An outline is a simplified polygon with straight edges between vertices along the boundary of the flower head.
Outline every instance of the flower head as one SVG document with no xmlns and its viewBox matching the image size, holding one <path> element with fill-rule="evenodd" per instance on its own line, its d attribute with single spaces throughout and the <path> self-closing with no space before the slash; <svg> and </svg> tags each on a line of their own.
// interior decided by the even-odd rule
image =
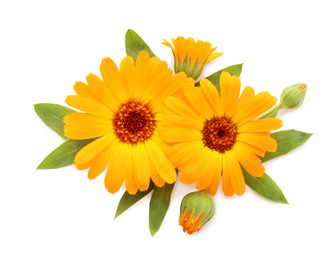
<svg viewBox="0 0 333 260">
<path fill-rule="evenodd" d="M 179 224 L 183 227 L 183 231 L 191 234 L 200 230 L 207 221 L 209 221 L 215 212 L 215 205 L 213 199 L 204 191 L 200 191 L 196 192 L 193 192 L 186 195 L 183 199 L 181 203 L 180 210 L 180 215 Z"/>
<path fill-rule="evenodd" d="M 183 100 L 175 97 L 166 98 L 167 114 L 164 121 L 165 129 L 161 134 L 166 141 L 172 143 L 171 154 L 171 160 L 182 173 L 180 180 L 188 184 L 196 182 L 196 187 L 200 190 L 205 190 L 212 195 L 217 192 L 222 174 L 222 189 L 225 195 L 230 196 L 234 194 L 241 195 L 245 190 L 245 183 L 241 165 L 253 176 L 262 176 L 265 171 L 258 156 L 263 157 L 266 151 L 272 152 L 276 151 L 277 145 L 276 141 L 270 137 L 270 131 L 282 127 L 282 122 L 276 118 L 267 118 L 256 120 L 256 118 L 269 109 L 275 104 L 276 99 L 267 92 L 262 92 L 256 95 L 252 87 L 246 87 L 240 96 L 240 82 L 239 78 L 223 71 L 220 77 L 220 92 L 206 79 L 201 80 L 199 88 L 187 87 L 182 88 L 185 96 Z"/>
<path fill-rule="evenodd" d="M 177 37 L 176 39 L 172 39 L 173 46 L 168 41 L 164 40 L 163 44 L 171 48 L 174 58 L 174 67 L 176 73 L 181 71 L 185 72 L 187 76 L 191 77 L 196 80 L 200 75 L 205 64 L 207 64 L 216 58 L 222 55 L 224 53 L 214 53 L 216 48 L 212 48 L 212 44 L 208 42 L 204 42 L 200 40 L 196 41 L 192 38 Z"/>
<path fill-rule="evenodd" d="M 186 77 L 185 73 L 173 75 L 172 70 L 168 69 L 167 64 L 156 57 L 150 58 L 148 52 L 140 52 L 135 63 L 132 57 L 127 57 L 122 60 L 119 71 L 112 59 L 108 58 L 103 59 L 100 68 L 102 79 L 92 74 L 87 75 L 87 84 L 78 81 L 74 87 L 77 95 L 68 96 L 66 100 L 67 104 L 81 111 L 67 115 L 64 119 L 65 124 L 64 133 L 68 138 L 79 140 L 97 138 L 78 152 L 74 161 L 78 169 L 89 169 L 88 176 L 91 180 L 96 177 L 107 168 L 105 180 L 105 185 L 108 191 L 113 193 L 119 190 L 125 179 L 127 192 L 134 195 L 138 190 L 143 191 L 148 189 L 151 179 L 156 186 L 160 187 L 167 183 L 173 183 L 176 178 L 176 173 L 166 154 L 169 146 L 157 135 L 161 124 L 161 112 L 164 107 L 165 98 L 178 92 L 182 86 L 189 85 L 193 86 L 193 80 Z"/>
</svg>

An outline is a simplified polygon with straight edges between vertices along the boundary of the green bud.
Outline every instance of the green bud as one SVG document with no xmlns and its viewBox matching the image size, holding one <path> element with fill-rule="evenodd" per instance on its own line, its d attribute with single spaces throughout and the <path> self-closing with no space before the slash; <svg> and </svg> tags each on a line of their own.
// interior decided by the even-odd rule
<svg viewBox="0 0 333 260">
<path fill-rule="evenodd" d="M 197 191 L 188 194 L 184 197 L 181 203 L 180 209 L 180 213 L 179 224 L 183 227 L 183 231 L 189 233 L 187 234 L 191 234 L 194 232 L 199 231 L 206 222 L 214 215 L 215 211 L 215 205 L 213 200 L 206 191 Z"/>
<path fill-rule="evenodd" d="M 281 94 L 281 99 L 280 103 L 283 108 L 291 109 L 295 109 L 301 106 L 305 97 L 306 92 L 307 88 L 307 84 L 299 83 L 289 87 L 285 88 Z"/>
</svg>

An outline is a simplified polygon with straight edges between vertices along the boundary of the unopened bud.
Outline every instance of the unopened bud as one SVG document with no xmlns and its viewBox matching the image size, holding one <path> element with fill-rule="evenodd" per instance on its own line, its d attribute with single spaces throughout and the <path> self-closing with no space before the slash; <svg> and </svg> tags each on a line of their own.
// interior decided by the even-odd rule
<svg viewBox="0 0 333 260">
<path fill-rule="evenodd" d="M 199 231 L 206 222 L 214 215 L 215 211 L 215 205 L 213 200 L 206 191 L 196 191 L 198 192 L 193 192 L 186 195 L 183 199 L 181 203 L 179 224 L 183 227 L 183 231 L 189 233 L 187 234 L 191 234 L 194 232 Z"/>
<path fill-rule="evenodd" d="M 307 88 L 307 84 L 299 83 L 289 87 L 285 88 L 281 94 L 281 106 L 284 108 L 291 109 L 295 109 L 301 106 L 305 97 L 306 92 Z"/>
</svg>

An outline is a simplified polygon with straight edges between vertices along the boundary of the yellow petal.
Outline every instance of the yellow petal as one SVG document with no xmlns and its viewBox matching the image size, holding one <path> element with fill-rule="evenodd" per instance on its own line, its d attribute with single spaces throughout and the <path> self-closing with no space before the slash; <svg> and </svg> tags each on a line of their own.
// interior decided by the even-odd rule
<svg viewBox="0 0 333 260">
<path fill-rule="evenodd" d="M 211 61 L 223 55 L 223 53 L 221 52 L 215 52 L 217 53 L 213 53 L 211 54 L 206 62 L 206 64 L 210 63 Z"/>
<path fill-rule="evenodd" d="M 152 162 L 150 162 L 150 170 L 151 178 L 153 182 L 157 187 L 161 187 L 165 185 L 165 182 L 158 173 L 157 169 L 156 168 Z"/>
<path fill-rule="evenodd" d="M 135 100 L 141 100 L 143 96 L 147 89 L 148 82 L 150 75 L 150 57 L 147 51 L 142 51 L 137 55 L 135 64 L 134 73 L 132 76 L 135 80 L 135 84 L 129 86 L 132 88 L 133 96 Z"/>
<path fill-rule="evenodd" d="M 221 177 L 223 156 L 221 156 L 221 165 L 219 163 L 218 165 L 216 169 L 220 168 L 218 166 L 221 166 L 220 170 L 218 173 L 216 172 L 213 179 L 210 184 L 207 188 L 206 190 L 210 195 L 214 196 L 216 193 L 220 184 Z"/>
<path fill-rule="evenodd" d="M 204 147 L 197 152 L 190 161 L 186 163 L 187 164 L 179 167 L 182 173 L 182 176 L 187 176 L 185 177 L 189 180 L 198 181 L 200 176 L 203 171 L 205 172 L 206 170 L 207 162 L 210 163 L 215 163 L 211 160 L 210 156 L 211 154 L 209 148 Z"/>
<path fill-rule="evenodd" d="M 223 110 L 220 95 L 219 97 L 219 93 L 215 86 L 209 81 L 206 79 L 202 79 L 200 82 L 200 87 L 201 91 L 205 97 L 208 104 L 210 105 L 216 116 L 221 117 L 223 116 Z"/>
<path fill-rule="evenodd" d="M 75 164 L 83 164 L 89 161 L 95 157 L 96 156 L 111 143 L 115 135 L 111 134 L 102 137 L 90 143 L 79 151 L 76 156 L 75 159 Z"/>
<path fill-rule="evenodd" d="M 153 96 L 151 98 L 154 102 L 155 105 L 158 105 L 163 102 L 164 103 L 166 97 L 171 96 L 185 87 L 190 88 L 194 88 L 194 82 L 191 78 L 187 78 L 185 73 L 178 73 L 172 77 L 165 87 L 164 88 L 162 84 L 159 84 L 155 86 L 159 91 Z"/>
<path fill-rule="evenodd" d="M 147 148 L 147 153 L 158 173 L 164 181 L 168 183 L 172 183 L 175 182 L 176 178 L 176 173 L 171 163 L 166 157 L 165 155 L 157 145 L 151 140 L 145 142 L 146 150 Z"/>
<path fill-rule="evenodd" d="M 75 108 L 88 113 L 99 116 L 109 118 L 111 118 L 113 114 L 111 110 L 100 102 L 96 100 L 87 97 L 72 95 L 73 96 L 68 96 L 65 101 L 69 105 Z"/>
<path fill-rule="evenodd" d="M 176 114 L 189 118 L 203 122 L 202 125 L 204 125 L 205 119 L 202 115 L 195 112 L 191 106 L 182 100 L 178 99 L 180 98 L 172 97 L 168 97 L 167 99 L 166 97 L 165 103 L 168 108 Z"/>
<path fill-rule="evenodd" d="M 222 180 L 222 189 L 223 193 L 227 196 L 231 196 L 234 195 L 234 191 L 231 183 L 230 176 L 231 173 L 229 169 L 228 168 L 228 163 L 226 160 L 225 154 L 224 153 L 223 159 L 223 163 Z"/>
<path fill-rule="evenodd" d="M 109 95 L 116 99 L 119 105 L 129 100 L 129 93 L 127 88 L 122 80 L 120 73 L 116 65 L 112 59 L 108 58 L 104 58 L 101 63 L 100 70 L 103 80 L 108 92 L 110 93 Z"/>
<path fill-rule="evenodd" d="M 221 176 L 222 168 L 222 154 L 215 151 L 209 150 L 211 149 L 207 149 L 205 150 L 209 151 L 209 155 L 206 161 L 205 168 L 202 170 L 200 175 L 198 176 L 198 180 L 196 186 L 199 190 L 207 189 L 215 178 L 217 176 Z"/>
<path fill-rule="evenodd" d="M 65 116 L 64 121 L 65 124 L 64 129 L 65 136 L 71 139 L 80 140 L 88 139 L 103 136 L 108 134 L 113 133 L 113 128 L 112 124 L 111 119 L 100 117 L 93 115 L 85 113 L 73 113 Z"/>
<path fill-rule="evenodd" d="M 77 95 L 93 99 L 93 100 L 98 102 L 99 101 L 98 99 L 92 90 L 86 83 L 80 82 L 76 82 L 74 86 L 74 89 L 77 94 Z"/>
<path fill-rule="evenodd" d="M 100 173 L 102 173 L 111 162 L 112 160 L 112 156 L 119 142 L 115 137 L 110 144 L 95 157 L 90 161 L 91 168 L 89 169 L 88 176 L 89 179 L 93 179 L 97 177 Z"/>
<path fill-rule="evenodd" d="M 175 166 L 176 167 L 187 164 L 187 162 L 193 158 L 204 146 L 203 142 L 201 140 L 197 140 L 197 141 L 186 142 L 182 142 L 178 143 L 173 146 L 172 147 L 170 152 L 171 154 L 171 160 Z"/>
<path fill-rule="evenodd" d="M 200 130 L 194 129 L 185 128 L 177 127 L 169 127 L 164 131 L 160 133 L 162 139 L 166 141 L 167 142 L 186 142 L 200 140 L 202 139 L 202 134 Z"/>
<path fill-rule="evenodd" d="M 236 110 L 238 111 L 238 110 L 253 98 L 255 93 L 254 89 L 248 86 L 243 90 L 243 91 L 239 98 Z"/>
<path fill-rule="evenodd" d="M 246 123 L 242 125 L 237 127 L 237 131 L 240 133 L 241 132 L 256 132 L 269 131 L 278 129 L 282 126 L 282 122 L 280 119 L 274 118 L 265 118 L 263 119 L 262 119 Z"/>
<path fill-rule="evenodd" d="M 149 163 L 150 158 L 149 158 L 147 153 L 145 144 L 140 142 L 135 145 L 132 145 L 133 153 L 133 157 L 134 175 L 137 186 L 140 191 L 144 191 L 148 189 L 150 181 L 150 161 Z"/>
<path fill-rule="evenodd" d="M 224 163 L 225 167 L 223 170 L 223 175 L 225 174 L 230 177 L 229 178 L 232 189 L 237 195 L 241 195 L 244 193 L 245 189 L 245 182 L 243 174 L 240 166 L 232 150 L 225 152 L 225 159 Z"/>
<path fill-rule="evenodd" d="M 229 91 L 230 86 L 231 76 L 230 74 L 226 72 L 222 72 L 220 76 L 219 84 L 220 88 L 221 103 L 222 109 L 222 113 L 224 116 L 226 109 L 228 96 L 227 94 Z"/>
<path fill-rule="evenodd" d="M 115 193 L 119 190 L 123 183 L 130 164 L 132 159 L 131 152 L 131 145 L 125 143 L 119 142 L 116 147 L 112 155 L 112 160 L 111 164 L 110 164 L 104 181 L 106 189 L 111 193 Z"/>
<path fill-rule="evenodd" d="M 134 72 L 134 61 L 132 57 L 128 56 L 127 55 L 122 61 L 120 65 L 120 73 L 123 84 L 123 87 L 124 89 L 120 91 L 125 91 L 127 94 L 127 99 L 134 99 L 133 94 L 135 93 L 133 93 L 135 85 L 135 78 L 133 78 Z"/>
<path fill-rule="evenodd" d="M 277 145 L 276 140 L 270 137 L 261 135 L 262 134 L 254 133 L 241 133 L 237 135 L 237 140 L 248 144 L 263 150 L 267 151 L 272 152 L 276 151 L 277 147 Z"/>
<path fill-rule="evenodd" d="M 167 125 L 165 126 L 178 127 L 196 129 L 202 129 L 203 127 L 203 126 L 202 122 L 199 121 L 194 119 L 182 116 L 179 116 L 172 113 L 165 113 L 165 115 L 163 118 L 163 124 Z"/>
<path fill-rule="evenodd" d="M 201 92 L 200 88 L 196 88 L 191 86 L 184 86 L 183 90 L 187 101 L 195 109 L 197 113 L 201 114 L 205 119 L 210 120 L 214 115 L 214 111 L 206 100 L 204 96 Z"/>
<path fill-rule="evenodd" d="M 239 78 L 235 76 L 231 76 L 228 72 L 222 72 L 220 78 L 220 88 L 222 104 L 223 111 L 225 116 L 229 118 L 232 117 L 236 110 L 240 89 L 241 84 Z"/>
<path fill-rule="evenodd" d="M 262 92 L 252 98 L 252 100 L 248 102 L 243 106 L 238 109 L 232 119 L 235 124 L 240 125 L 249 122 L 253 120 L 268 110 L 272 107 L 273 107 L 276 102 L 276 98 L 272 96 L 267 92 Z"/>
<path fill-rule="evenodd" d="M 115 113 L 118 107 L 118 101 L 113 97 L 111 92 L 108 89 L 104 83 L 100 78 L 93 74 L 89 74 L 86 78 L 88 85 L 95 95 L 100 101 L 102 103 L 112 111 Z"/>
<path fill-rule="evenodd" d="M 137 193 L 138 189 L 137 184 L 136 186 L 135 173 L 133 162 L 133 149 L 131 149 L 129 153 L 130 160 L 128 166 L 128 167 L 125 178 L 126 178 L 126 189 L 128 193 L 132 195 Z"/>
<path fill-rule="evenodd" d="M 263 175 L 265 172 L 265 168 L 262 166 L 261 161 L 251 150 L 247 149 L 247 146 L 240 142 L 238 142 L 234 145 L 233 150 L 235 155 L 237 159 L 246 170 L 253 176 L 259 177 Z"/>
</svg>

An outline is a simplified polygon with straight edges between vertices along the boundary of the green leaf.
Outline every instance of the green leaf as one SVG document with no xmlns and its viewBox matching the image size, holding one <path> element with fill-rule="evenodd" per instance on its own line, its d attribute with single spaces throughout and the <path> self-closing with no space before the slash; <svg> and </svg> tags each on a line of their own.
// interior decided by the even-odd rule
<svg viewBox="0 0 333 260">
<path fill-rule="evenodd" d="M 279 186 L 265 173 L 262 177 L 255 177 L 251 175 L 244 169 L 243 168 L 243 172 L 246 184 L 259 194 L 266 198 L 275 202 L 286 204 L 288 204 L 288 202 Z"/>
<path fill-rule="evenodd" d="M 237 64 L 235 65 L 229 66 L 221 70 L 214 73 L 207 77 L 205 78 L 208 79 L 219 91 L 220 89 L 219 84 L 220 76 L 223 71 L 229 72 L 232 75 L 238 76 L 239 77 L 242 71 L 242 68 L 243 64 Z M 199 85 L 199 82 L 197 82 L 196 85 Z"/>
<path fill-rule="evenodd" d="M 311 136 L 312 134 L 299 131 L 295 130 L 286 130 L 282 131 L 280 131 L 270 134 L 272 135 L 270 136 L 276 140 L 278 145 L 277 150 L 278 151 L 272 152 L 267 152 L 263 159 L 262 158 L 262 162 L 270 160 L 285 154 L 298 147 L 305 143 Z"/>
<path fill-rule="evenodd" d="M 56 104 L 45 103 L 41 103 L 39 104 L 35 104 L 34 107 L 35 111 L 42 121 L 50 128 L 63 138 L 66 139 L 64 135 L 64 128 L 63 117 L 68 114 L 77 112 L 73 110 L 63 106 Z"/>
<path fill-rule="evenodd" d="M 277 141 L 278 147 L 276 152 L 267 152 L 265 156 L 261 161 L 264 162 L 275 158 L 288 153 L 289 152 L 305 143 L 311 136 L 312 134 L 307 133 L 295 130 L 283 130 L 271 134 L 271 137 Z M 283 193 L 276 183 L 266 174 L 261 177 L 254 177 L 248 173 L 244 168 L 243 170 L 245 181 L 249 187 L 250 187 L 259 194 L 273 201 L 287 204 L 288 202 L 285 197 Z"/>
<path fill-rule="evenodd" d="M 63 167 L 71 165 L 74 163 L 74 158 L 78 151 L 88 144 L 89 143 L 95 139 L 83 140 L 72 140 L 68 139 L 62 144 L 48 155 L 40 164 L 37 169 L 54 169 Z"/>
<path fill-rule="evenodd" d="M 151 50 L 150 48 L 142 38 L 134 31 L 129 29 L 126 33 L 125 37 L 125 41 L 126 51 L 127 55 L 132 57 L 135 60 L 140 51 L 142 51 L 144 50 L 148 52 L 151 57 L 155 56 L 155 55 Z"/>
<path fill-rule="evenodd" d="M 148 194 L 153 190 L 154 184 L 151 182 L 149 187 L 148 190 L 143 192 L 139 191 L 134 195 L 129 194 L 127 191 L 125 192 L 119 202 L 114 218 L 116 218 L 144 197 Z"/>
<path fill-rule="evenodd" d="M 149 213 L 149 227 L 151 235 L 153 236 L 156 234 L 160 227 L 163 221 L 170 204 L 171 196 L 174 185 L 175 184 L 166 184 L 161 188 L 155 186 L 154 189 L 150 202 Z"/>
</svg>

